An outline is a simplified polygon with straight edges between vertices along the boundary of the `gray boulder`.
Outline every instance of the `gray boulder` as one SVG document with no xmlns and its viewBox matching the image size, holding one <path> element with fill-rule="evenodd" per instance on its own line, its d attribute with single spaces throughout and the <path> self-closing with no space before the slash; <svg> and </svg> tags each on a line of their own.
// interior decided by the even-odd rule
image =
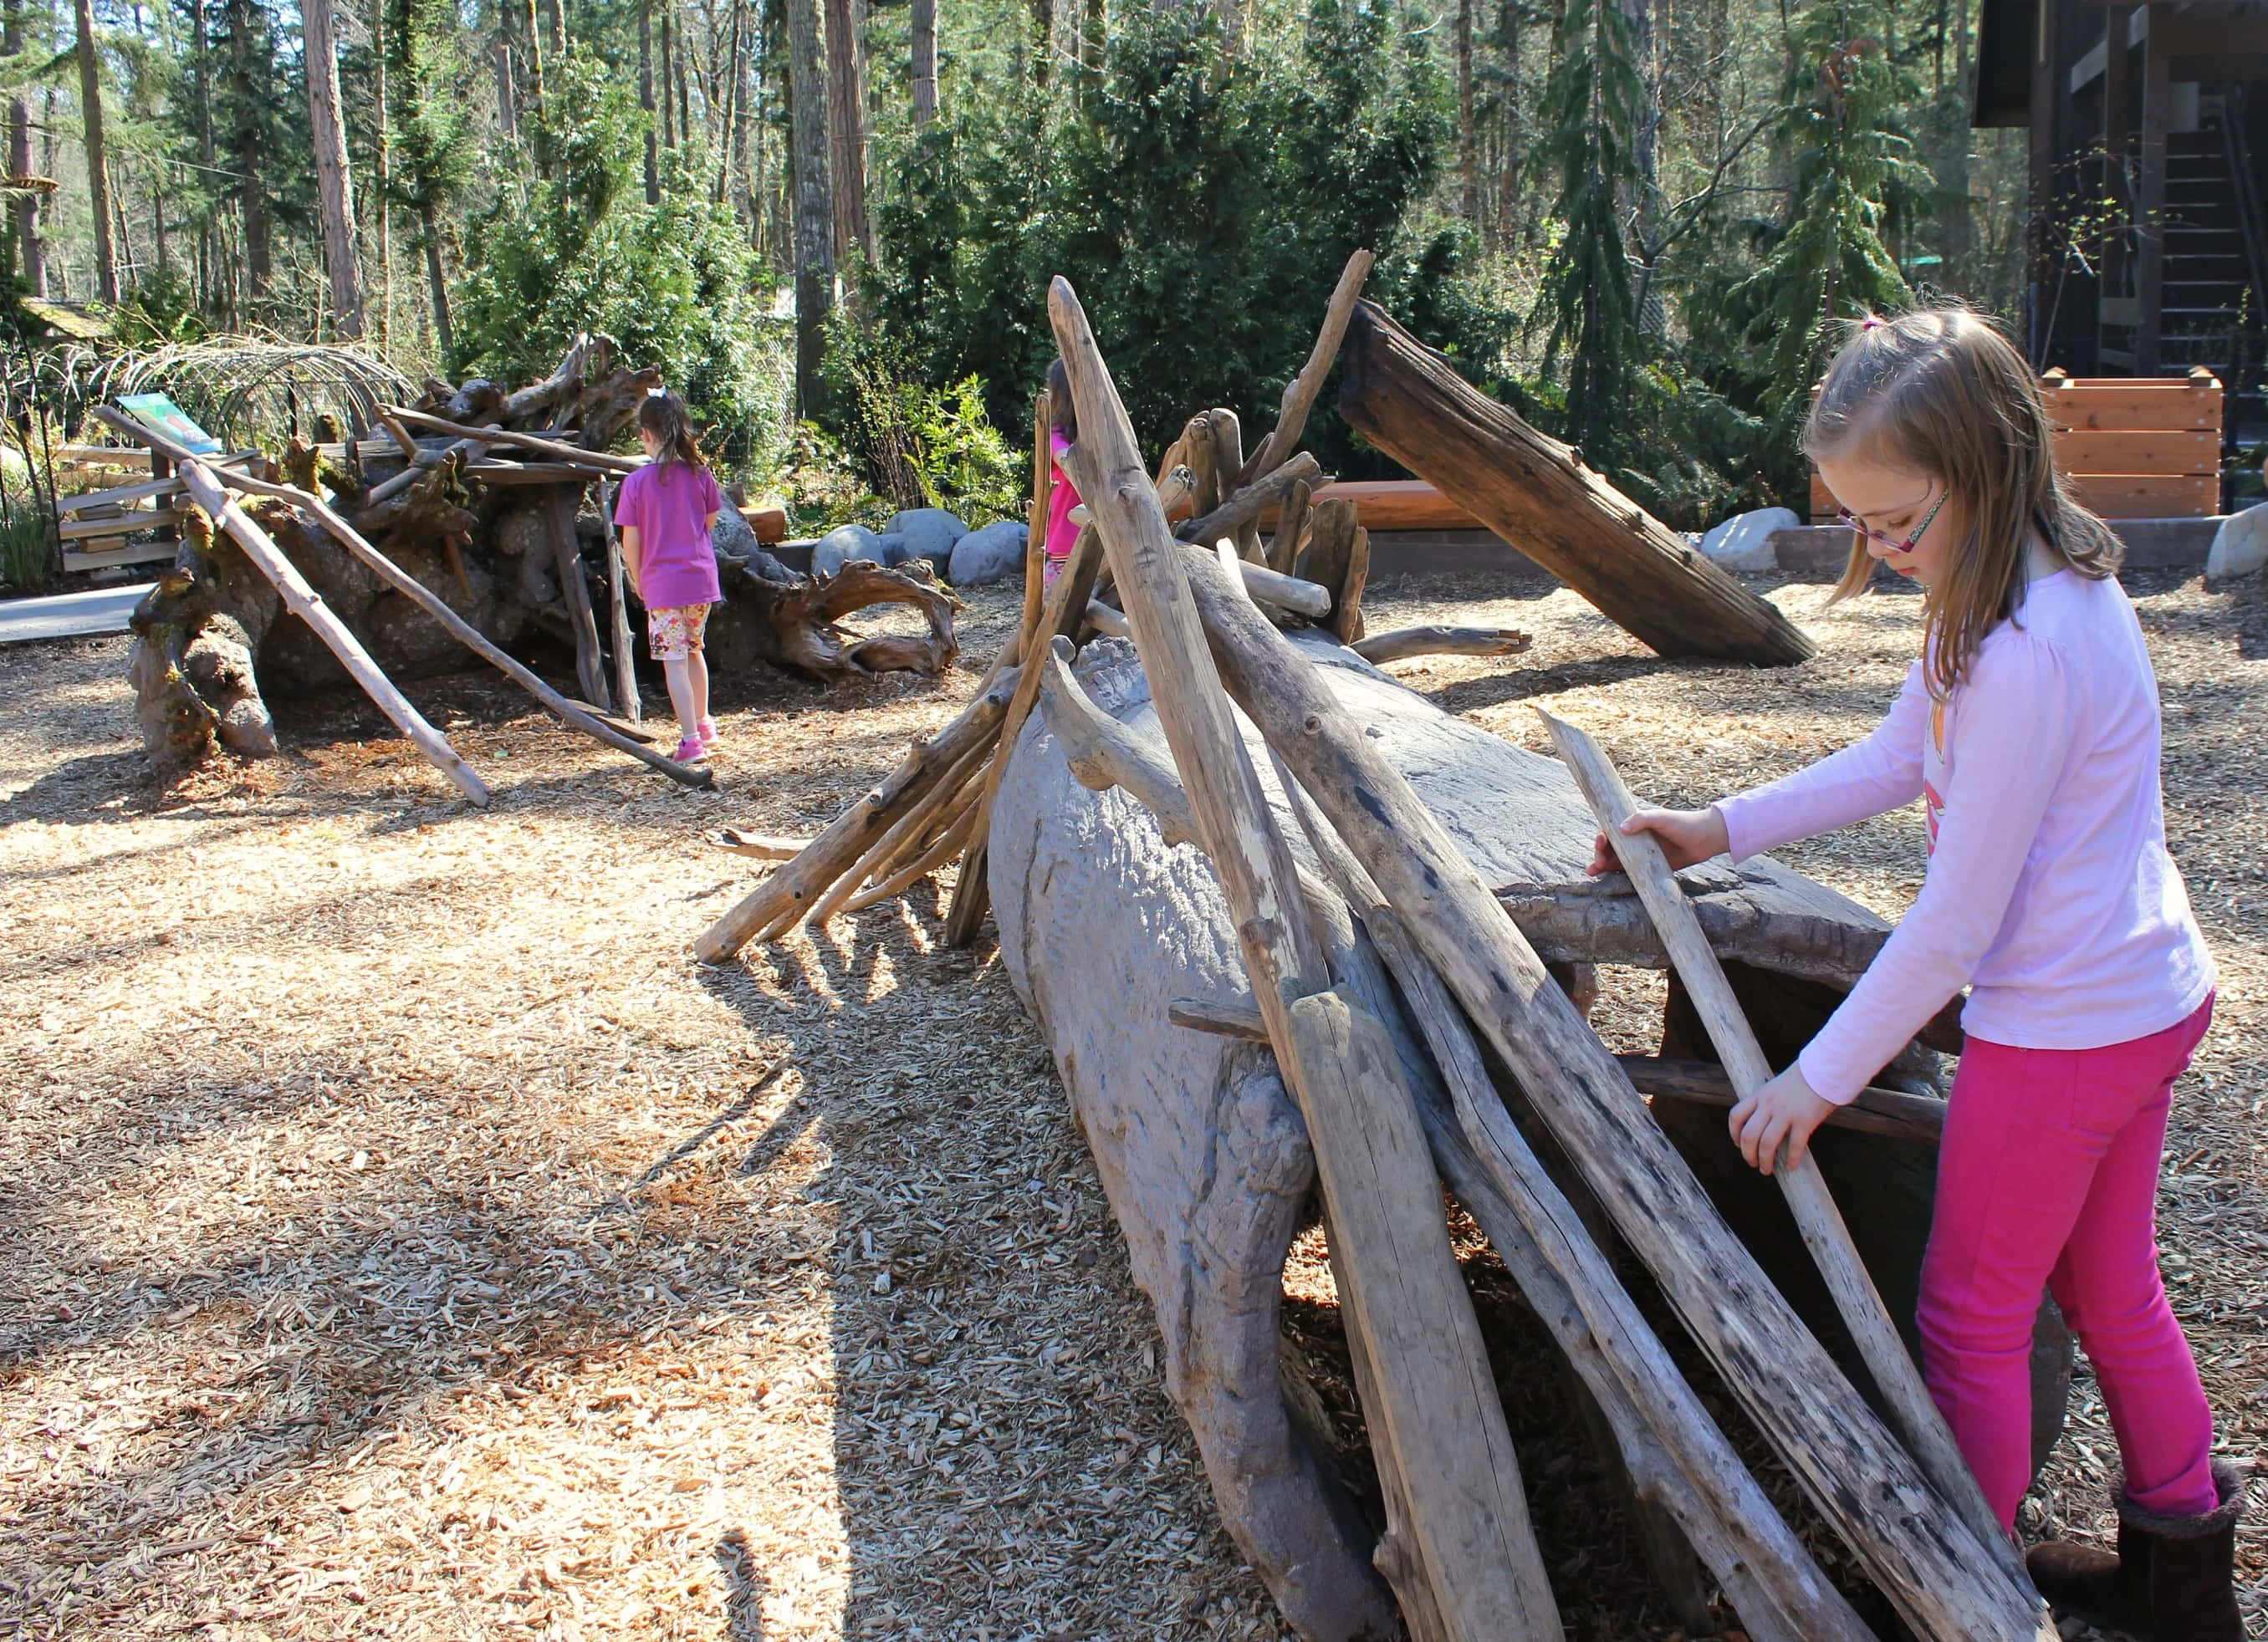
<svg viewBox="0 0 2268 1642">
<path fill-rule="evenodd" d="M 949 557 L 956 543 L 969 533 L 969 527 L 956 516 L 942 509 L 927 508 L 902 511 L 893 516 L 884 527 L 884 535 L 901 534 L 908 540 L 907 556 L 921 556 L 942 565 Z"/>
<path fill-rule="evenodd" d="M 980 585 L 1021 575 L 1026 549 L 1027 526 L 1013 520 L 1002 520 L 961 536 L 953 546 L 946 578 L 954 586 Z"/>
<path fill-rule="evenodd" d="M 1703 554 L 1723 568 L 1734 571 L 1773 571 L 1779 568 L 1771 538 L 1778 531 L 1800 526 L 1802 522 L 1791 509 L 1774 507 L 1737 515 L 1705 533 L 1699 545 Z"/>
<path fill-rule="evenodd" d="M 885 531 L 878 539 L 880 555 L 878 561 L 886 568 L 895 568 L 919 555 L 910 546 L 909 536 L 902 532 Z"/>
<path fill-rule="evenodd" d="M 2256 505 L 2227 517 L 2219 528 L 2209 550 L 2204 575 L 2210 585 L 2251 575 L 2268 563 L 2268 503 Z"/>
<path fill-rule="evenodd" d="M 813 553 L 813 575 L 835 575 L 847 564 L 858 559 L 881 563 L 881 547 L 880 537 L 866 526 L 852 524 L 840 526 L 818 540 Z"/>
</svg>

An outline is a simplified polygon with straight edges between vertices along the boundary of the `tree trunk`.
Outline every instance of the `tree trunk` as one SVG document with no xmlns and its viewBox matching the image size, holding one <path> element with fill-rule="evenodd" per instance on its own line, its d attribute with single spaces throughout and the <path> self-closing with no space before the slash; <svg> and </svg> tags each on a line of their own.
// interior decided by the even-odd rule
<svg viewBox="0 0 2268 1642">
<path fill-rule="evenodd" d="M 938 100 L 937 0 L 912 0 L 910 29 L 913 118 L 917 130 L 926 128 L 936 115 Z"/>
<path fill-rule="evenodd" d="M 1455 29 L 1458 116 L 1458 150 L 1462 213 L 1468 224 L 1477 227 L 1480 216 L 1480 194 L 1475 113 L 1475 0 L 1458 0 Z"/>
<path fill-rule="evenodd" d="M 653 76 L 651 0 L 641 0 L 638 8 L 638 92 L 640 105 L 648 117 L 644 143 L 644 181 L 646 203 L 651 207 L 659 203 L 658 161 L 658 135 L 652 121 L 656 110 Z"/>
<path fill-rule="evenodd" d="M 18 265 L 25 277 L 26 293 L 35 298 L 47 296 L 43 254 L 39 227 L 39 194 L 26 191 L 11 203 Z M 31 132 L 31 106 L 26 88 L 18 88 L 10 99 L 7 164 L 11 176 L 26 178 L 33 173 Z M 0 51 L 12 58 L 24 51 L 22 0 L 6 0 L 4 33 L 0 33 Z"/>
<path fill-rule="evenodd" d="M 364 325 L 364 304 L 354 237 L 353 189 L 340 92 L 335 28 L 332 0 L 300 0 L 313 153 L 320 197 L 326 267 L 332 306 L 339 335 L 350 339 L 361 339 Z"/>
<path fill-rule="evenodd" d="M 453 350 L 453 331 L 449 297 L 443 265 L 438 226 L 432 209 L 429 204 L 421 211 L 421 236 L 423 240 L 433 326 L 442 354 L 446 359 Z"/>
<path fill-rule="evenodd" d="M 394 307 L 394 276 L 391 224 L 392 187 L 390 114 L 387 39 L 385 25 L 386 0 L 372 0 L 371 23 L 376 96 L 376 158 L 379 175 L 380 292 L 379 337 L 381 353 L 390 350 Z"/>
<path fill-rule="evenodd" d="M 790 52 L 797 321 L 796 382 L 799 414 L 807 420 L 817 414 L 824 400 L 820 377 L 828 315 L 833 302 L 836 246 L 829 172 L 828 99 L 820 0 L 785 0 Z"/>
<path fill-rule="evenodd" d="M 120 297 L 115 253 L 113 241 L 112 207 L 107 173 L 100 84 L 100 67 L 95 39 L 92 0 L 75 0 L 76 36 L 90 198 L 95 242 L 97 293 L 103 302 L 115 305 Z"/>
<path fill-rule="evenodd" d="M 1033 0 L 1034 78 L 1036 86 L 1044 92 L 1050 82 L 1053 64 L 1055 13 L 1054 0 Z"/>
<path fill-rule="evenodd" d="M 741 57 L 745 48 L 746 0 L 735 0 L 731 14 L 729 42 L 726 53 L 723 117 L 717 141 L 718 172 L 713 202 L 721 206 L 729 202 L 736 149 L 733 137 L 740 118 L 740 100 L 742 84 Z"/>
<path fill-rule="evenodd" d="M 1079 36 L 1078 55 L 1084 92 L 1089 94 L 1100 80 L 1107 41 L 1108 24 L 1107 0 L 1078 0 Z"/>
<path fill-rule="evenodd" d="M 689 83 L 686 62 L 688 54 L 681 26 L 667 31 L 665 35 L 665 53 L 672 59 L 671 73 L 676 101 L 676 128 L 679 145 L 688 148 L 692 145 L 689 106 Z"/>
<path fill-rule="evenodd" d="M 493 42 L 490 54 L 497 90 L 499 129 L 507 141 L 516 141 L 518 136 L 516 99 L 514 96 L 511 44 L 502 31 L 501 21 L 499 37 Z M 500 13 L 500 19 L 509 18 L 508 10 Z"/>
<path fill-rule="evenodd" d="M 1709 656 L 1762 664 L 1790 664 L 1813 654 L 1812 642 L 1778 610 L 1732 579 L 1580 461 L 1580 451 L 1548 437 L 1464 381 L 1443 356 L 1422 345 L 1373 304 L 1363 303 L 1348 330 L 1340 409 L 1350 424 L 1389 456 L 1435 487 L 1646 644 L 1666 656 Z"/>
<path fill-rule="evenodd" d="M 858 27 L 856 0 L 824 0 L 831 169 L 835 217 L 835 252 L 838 263 L 848 260 L 853 249 L 871 256 L 872 244 L 866 209 L 866 180 L 863 79 L 864 48 Z"/>
<path fill-rule="evenodd" d="M 674 92 L 675 70 L 672 10 L 666 2 L 660 21 L 661 74 L 660 98 L 662 121 L 661 134 L 662 146 L 674 150 L 678 146 L 679 137 Z"/>
<path fill-rule="evenodd" d="M 272 64 L 261 60 L 262 40 L 254 31 L 266 16 L 252 0 L 226 0 L 229 56 L 227 71 L 239 90 L 239 113 L 230 136 L 230 156 L 237 171 L 243 238 L 242 263 L 247 296 L 256 299 L 269 294 L 272 275 L 272 224 L 264 185 L 266 143 L 260 123 L 241 109 L 273 72 Z M 252 316 L 234 311 L 231 322 L 239 324 Z"/>
</svg>

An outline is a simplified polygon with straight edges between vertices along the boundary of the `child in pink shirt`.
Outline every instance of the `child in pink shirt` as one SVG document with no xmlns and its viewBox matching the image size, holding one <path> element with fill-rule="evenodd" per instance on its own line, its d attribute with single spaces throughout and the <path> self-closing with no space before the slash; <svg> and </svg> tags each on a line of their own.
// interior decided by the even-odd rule
<svg viewBox="0 0 2268 1642">
<path fill-rule="evenodd" d="M 1077 418 L 1065 367 L 1059 357 L 1050 363 L 1047 374 L 1049 409 L 1050 480 L 1049 513 L 1045 522 L 1043 586 L 1051 590 L 1074 549 L 1079 527 L 1071 522 L 1070 513 L 1082 500 L 1060 465 L 1062 457 L 1078 439 Z"/>
<path fill-rule="evenodd" d="M 2121 544 L 2061 487 L 2033 371 L 2004 336 L 1966 310 L 1938 310 L 1865 322 L 1831 366 L 1807 429 L 1806 446 L 1857 534 L 1838 598 L 1861 590 L 1879 559 L 1925 588 L 1926 644 L 1884 722 L 1867 739 L 1793 775 L 1698 811 L 1641 811 L 1624 830 L 1653 832 L 1679 866 L 1725 853 L 1742 858 L 1924 800 L 1929 863 L 1921 895 L 1852 993 L 1793 1066 L 1731 1113 L 1732 1134 L 1750 1163 L 1769 1172 L 1784 1141 L 1796 1160 L 1831 1106 L 1849 1101 L 1962 986 L 1966 1047 L 1950 1095 L 1918 1316 L 1930 1391 L 2003 1524 L 2011 1524 L 2030 1473 L 2029 1350 L 2042 1287 L 2050 1286 L 2094 1364 L 2124 1462 L 2119 1556 L 2064 1543 L 2033 1548 L 2034 1580 L 2059 1612 L 2171 1642 L 2242 1642 L 2231 1568 L 2242 1477 L 2213 1463 L 2213 1419 L 2158 1273 L 2154 1195 L 2173 1087 L 2208 1028 L 2216 975 L 2164 838 L 2157 687 L 2136 613 L 2115 577 Z"/>
<path fill-rule="evenodd" d="M 717 727 L 709 715 L 709 682 L 703 641 L 710 606 L 722 599 L 711 531 L 725 501 L 688 422 L 684 400 L 673 392 L 649 393 L 637 416 L 640 439 L 651 463 L 628 474 L 620 487 L 615 511 L 626 574 L 647 611 L 650 651 L 662 663 L 671 699 L 681 724 L 681 741 L 674 757 L 681 763 L 706 759 L 718 742 Z"/>
</svg>

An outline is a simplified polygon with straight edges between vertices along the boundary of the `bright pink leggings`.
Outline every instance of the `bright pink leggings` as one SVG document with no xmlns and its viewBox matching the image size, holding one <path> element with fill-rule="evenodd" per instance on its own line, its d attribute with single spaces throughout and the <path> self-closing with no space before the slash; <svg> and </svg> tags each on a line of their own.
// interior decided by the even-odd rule
<svg viewBox="0 0 2268 1642">
<path fill-rule="evenodd" d="M 2120 1449 L 2128 1495 L 2144 1509 L 2176 1514 L 2206 1513 L 2220 1503 L 2209 1469 L 2213 1420 L 2190 1349 L 2169 1306 L 2159 1272 L 2154 1225 L 2155 1189 L 2173 1087 L 2210 1025 L 2211 999 L 2184 1023 L 2146 1037 L 2089 1051 L 2033 1050 L 1969 1039 L 1955 1081 L 1940 1155 L 1935 1211 L 1921 1279 L 1918 1315 L 1927 1386 L 2001 1522 L 2010 1526 L 2031 1473 L 2029 1356 L 2043 1285 L 2051 1290 L 2093 1366 Z"/>
</svg>

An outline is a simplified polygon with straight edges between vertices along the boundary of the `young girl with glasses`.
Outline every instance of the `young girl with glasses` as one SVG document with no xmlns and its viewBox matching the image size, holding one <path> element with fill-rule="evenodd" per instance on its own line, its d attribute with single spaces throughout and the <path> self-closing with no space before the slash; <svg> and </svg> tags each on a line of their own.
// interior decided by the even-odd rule
<svg viewBox="0 0 2268 1642">
<path fill-rule="evenodd" d="M 1856 535 L 1837 599 L 1858 593 L 1881 562 L 1921 584 L 1925 642 L 1883 723 L 1863 741 L 1794 774 L 1697 811 L 1641 810 L 1623 829 L 1652 832 L 1679 867 L 1727 853 L 1738 860 L 1924 800 L 1929 864 L 1920 896 L 1852 992 L 1791 1067 L 1731 1111 L 1731 1133 L 1749 1163 L 1769 1173 L 1784 1142 L 1794 1162 L 1832 1106 L 1848 1101 L 1965 985 L 1965 1047 L 1949 1097 L 1918 1309 L 1926 1382 L 2000 1521 L 2010 1527 L 2030 1473 L 2029 1349 L 2043 1286 L 2050 1287 L 2094 1365 L 2124 1464 L 2117 1555 L 2062 1543 L 2035 1547 L 2029 1558 L 2036 1584 L 2060 1612 L 2169 1642 L 2242 1642 L 2231 1570 L 2243 1476 L 2213 1461 L 2213 1418 L 2158 1273 L 2154 1199 L 2172 1089 L 2207 1030 L 2216 975 L 2163 834 L 2158 691 L 2136 612 L 2115 578 L 2122 546 L 2103 522 L 2074 502 L 2053 471 L 2050 428 L 2029 365 L 1996 328 L 1970 312 L 1940 308 L 1864 322 L 1831 363 L 1804 443 Z M 1594 871 L 1615 865 L 1603 836 Z"/>
</svg>

